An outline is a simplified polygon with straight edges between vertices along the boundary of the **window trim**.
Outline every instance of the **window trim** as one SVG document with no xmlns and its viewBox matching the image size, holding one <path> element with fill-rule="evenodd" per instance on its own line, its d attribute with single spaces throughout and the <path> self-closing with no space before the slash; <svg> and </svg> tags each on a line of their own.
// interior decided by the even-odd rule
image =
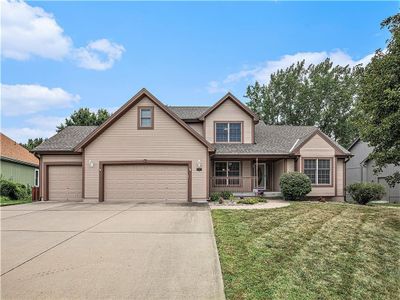
<svg viewBox="0 0 400 300">
<path fill-rule="evenodd" d="M 40 174 L 39 169 L 34 169 L 34 185 L 35 187 L 39 187 L 40 185 Z M 37 182 L 36 184 L 36 180 L 37 178 Z"/>
<path fill-rule="evenodd" d="M 152 106 L 138 106 L 138 107 L 137 126 L 138 130 L 153 130 L 154 128 L 154 107 Z M 151 112 L 151 126 L 142 126 L 141 123 L 142 118 L 141 117 L 141 111 L 144 109 L 149 109 Z"/>
<path fill-rule="evenodd" d="M 319 187 L 333 187 L 333 176 L 334 172 L 333 172 L 335 167 L 333 163 L 333 158 L 331 157 L 302 157 L 301 162 L 301 170 L 303 174 L 304 172 L 305 160 L 316 160 L 316 170 L 315 168 L 316 183 L 312 183 L 312 186 Z M 328 184 L 319 184 L 318 181 L 318 160 L 329 160 L 330 162 L 330 183 Z"/>
<path fill-rule="evenodd" d="M 230 144 L 242 144 L 244 140 L 244 122 L 242 121 L 214 121 L 214 143 L 225 144 L 229 143 Z M 217 124 L 221 124 L 221 123 L 223 124 L 227 123 L 228 125 L 228 141 L 224 142 L 217 142 Z M 240 134 L 241 140 L 239 141 L 231 142 L 230 139 L 230 124 L 233 123 L 238 123 L 240 124 L 241 132 L 241 136 Z"/>
<path fill-rule="evenodd" d="M 220 161 L 214 161 L 213 164 L 213 177 L 216 178 L 226 178 L 226 185 L 223 186 L 225 187 L 242 187 L 242 182 L 240 179 L 242 176 L 242 164 L 240 160 L 231 160 L 227 161 L 223 160 L 218 160 Z M 239 176 L 233 176 L 233 178 L 238 178 L 239 180 L 239 184 L 229 184 L 228 168 L 228 164 L 232 162 L 236 162 L 239 163 Z M 227 176 L 216 176 L 216 163 L 225 163 L 226 165 L 227 172 Z M 224 187 L 219 185 L 217 186 L 215 186 L 215 181 L 213 185 L 216 187 Z"/>
</svg>

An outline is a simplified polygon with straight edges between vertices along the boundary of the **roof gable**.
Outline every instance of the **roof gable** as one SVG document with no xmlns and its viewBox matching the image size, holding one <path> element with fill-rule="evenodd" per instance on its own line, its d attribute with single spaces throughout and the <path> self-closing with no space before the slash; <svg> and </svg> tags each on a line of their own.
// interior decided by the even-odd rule
<svg viewBox="0 0 400 300">
<path fill-rule="evenodd" d="M 208 148 L 209 151 L 215 151 L 211 144 L 207 142 L 204 138 L 188 125 L 166 106 L 153 95 L 145 89 L 142 89 L 122 106 L 106 121 L 98 127 L 74 148 L 75 151 L 79 151 L 88 145 L 100 135 L 123 115 L 138 103 L 144 98 L 146 97 L 156 105 L 186 130 L 195 138 Z"/>
<path fill-rule="evenodd" d="M 318 129 L 311 134 L 300 142 L 296 143 L 295 148 L 291 150 L 291 153 L 295 154 L 299 154 L 300 149 L 316 135 L 318 135 L 326 142 L 331 146 L 333 147 L 335 151 L 335 155 L 343 155 L 348 156 L 351 154 L 347 150 L 335 142 L 329 137 L 320 130 Z"/>
<path fill-rule="evenodd" d="M 254 121 L 258 122 L 259 118 L 256 114 L 239 100 L 232 94 L 228 93 L 212 106 L 205 111 L 198 119 L 203 121 L 210 113 L 211 113 L 224 103 L 225 101 L 230 100 L 250 116 L 252 117 Z"/>
</svg>

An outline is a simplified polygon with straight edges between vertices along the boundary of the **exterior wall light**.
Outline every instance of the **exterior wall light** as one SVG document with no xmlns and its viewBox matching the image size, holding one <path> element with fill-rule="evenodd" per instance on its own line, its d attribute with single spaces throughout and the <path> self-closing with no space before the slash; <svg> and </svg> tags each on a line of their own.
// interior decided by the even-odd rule
<svg viewBox="0 0 400 300">
<path fill-rule="evenodd" d="M 91 160 L 89 160 L 89 164 L 90 168 L 93 168 L 94 164 L 95 163 Z"/>
<path fill-rule="evenodd" d="M 196 170 L 198 171 L 202 171 L 202 167 L 201 160 L 198 160 L 197 162 L 197 166 Z"/>
</svg>

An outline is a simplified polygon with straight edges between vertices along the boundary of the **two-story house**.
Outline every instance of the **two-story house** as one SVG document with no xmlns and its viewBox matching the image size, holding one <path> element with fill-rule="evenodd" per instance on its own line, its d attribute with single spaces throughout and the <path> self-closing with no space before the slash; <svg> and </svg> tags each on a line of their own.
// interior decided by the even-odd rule
<svg viewBox="0 0 400 300">
<path fill-rule="evenodd" d="M 167 106 L 143 88 L 100 126 L 69 126 L 33 150 L 40 158 L 41 180 L 41 196 L 43 200 L 100 201 L 114 202 L 121 201 L 195 201 L 208 199 L 213 191 L 230 191 L 244 195 L 250 195 L 259 189 L 269 193 L 280 193 L 279 178 L 284 172 L 299 171 L 308 175 L 312 182 L 312 190 L 309 196 L 343 200 L 345 183 L 345 160 L 351 154 L 316 128 L 308 126 L 270 126 L 261 121 L 255 113 L 229 93 L 211 107 Z"/>
</svg>

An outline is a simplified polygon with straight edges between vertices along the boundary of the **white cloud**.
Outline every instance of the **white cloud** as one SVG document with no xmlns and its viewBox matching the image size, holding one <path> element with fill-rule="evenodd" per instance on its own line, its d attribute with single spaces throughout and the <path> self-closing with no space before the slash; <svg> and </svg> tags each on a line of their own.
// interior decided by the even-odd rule
<svg viewBox="0 0 400 300">
<path fill-rule="evenodd" d="M 50 137 L 56 133 L 56 131 L 54 130 L 50 130 L 35 128 L 24 127 L 22 128 L 2 128 L 2 132 L 9 137 L 17 142 L 22 143 L 23 143 L 27 142 L 30 137 L 32 139 L 42 137 L 46 138 Z"/>
<path fill-rule="evenodd" d="M 112 43 L 106 39 L 101 39 L 96 41 L 91 42 L 85 47 L 79 48 L 74 51 L 74 56 L 77 61 L 79 66 L 83 68 L 97 70 L 105 70 L 111 68 L 116 60 L 119 60 L 125 50 L 123 46 L 115 43 Z"/>
<path fill-rule="evenodd" d="M 210 81 L 206 89 L 211 93 L 218 93 L 227 91 L 236 84 L 243 81 L 250 83 L 257 81 L 261 83 L 267 83 L 270 79 L 271 74 L 275 73 L 278 69 L 284 69 L 301 60 L 305 60 L 306 66 L 313 64 L 317 64 L 328 58 L 330 58 L 335 65 L 350 66 L 354 66 L 358 64 L 368 64 L 374 54 L 370 54 L 358 60 L 353 59 L 350 55 L 341 50 L 336 50 L 331 52 L 321 51 L 323 52 L 301 52 L 290 55 L 285 55 L 280 58 L 281 59 L 268 61 L 259 64 L 251 68 L 246 68 L 235 73 L 229 74 L 221 81 Z"/>
<path fill-rule="evenodd" d="M 69 37 L 64 35 L 63 30 L 57 23 L 53 15 L 49 14 L 39 7 L 32 7 L 24 2 L 18 1 L 7 1 L 1 0 L 2 10 L 1 14 L 2 34 L 2 52 L 4 57 L 20 60 L 26 60 L 35 55 L 45 58 L 54 59 L 61 59 L 68 54 L 72 45 L 72 41 Z"/>
<path fill-rule="evenodd" d="M 31 6 L 24 2 L 20 1 L 1 0 L 1 17 L 2 35 L 1 33 L 2 56 L 6 58 L 20 60 L 27 60 L 34 56 L 50 59 L 59 60 L 66 58 L 71 59 L 77 63 L 79 67 L 95 70 L 105 70 L 111 68 L 115 62 L 120 59 L 125 49 L 122 45 L 113 43 L 106 39 L 101 39 L 91 42 L 85 47 L 75 48 L 72 40 L 58 24 L 54 16 L 41 8 Z"/>
<path fill-rule="evenodd" d="M 51 130 L 55 131 L 56 127 L 65 121 L 65 117 L 45 116 L 35 116 L 25 121 L 29 124 L 35 126 L 35 128 L 45 129 L 51 131 Z"/>
<path fill-rule="evenodd" d="M 79 101 L 80 96 L 71 94 L 60 88 L 50 88 L 39 85 L 29 85 L 19 84 L 13 85 L 1 84 L 1 98 L 2 114 L 9 116 L 25 115 L 47 110 L 52 109 L 71 107 L 71 106 Z"/>
</svg>

